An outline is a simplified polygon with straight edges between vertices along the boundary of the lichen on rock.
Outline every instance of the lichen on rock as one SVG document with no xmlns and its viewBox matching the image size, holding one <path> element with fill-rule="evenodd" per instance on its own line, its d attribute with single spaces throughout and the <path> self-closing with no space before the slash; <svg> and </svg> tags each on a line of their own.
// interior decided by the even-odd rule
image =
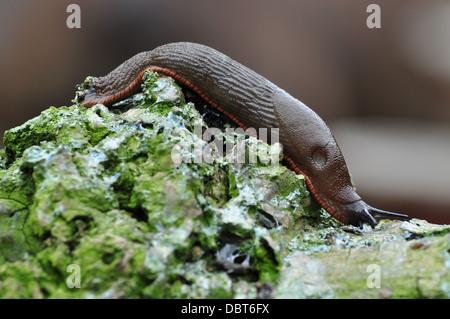
<svg viewBox="0 0 450 319">
<path fill-rule="evenodd" d="M 236 132 L 216 134 L 214 141 L 204 141 L 204 134 L 209 127 L 193 103 L 186 102 L 183 92 L 172 78 L 148 72 L 143 91 L 109 108 L 102 105 L 86 108 L 76 103 L 69 107 L 50 107 L 35 118 L 6 132 L 4 138 L 5 150 L 0 150 L 0 298 L 258 298 L 260 286 L 270 283 L 273 297 L 322 297 L 375 296 L 374 291 L 366 287 L 366 274 L 360 270 L 368 260 L 373 263 L 377 258 L 363 258 L 351 266 L 353 273 L 341 271 L 350 262 L 343 257 L 355 254 L 384 256 L 383 263 L 388 267 L 395 258 L 387 253 L 399 245 L 420 255 L 422 251 L 411 244 L 422 241 L 434 250 L 431 279 L 419 287 L 423 296 L 449 296 L 448 226 L 430 227 L 423 223 L 383 223 L 373 231 L 366 228 L 361 235 L 348 232 L 312 200 L 302 178 L 283 166 L 259 159 L 255 162 L 236 162 L 238 148 L 243 145 L 246 159 L 255 154 L 280 154 L 276 149 L 248 136 L 244 138 Z M 391 267 L 390 284 L 404 277 L 400 269 Z M 390 296 L 408 296 L 411 280 L 403 289 L 393 290 Z M 218 140 L 232 145 L 225 154 L 216 148 Z M 332 270 L 340 262 L 338 269 L 352 280 L 344 281 Z M 410 258 L 407 269 L 414 269 L 419 256 Z M 420 272 L 421 278 L 429 278 L 425 269 Z"/>
</svg>

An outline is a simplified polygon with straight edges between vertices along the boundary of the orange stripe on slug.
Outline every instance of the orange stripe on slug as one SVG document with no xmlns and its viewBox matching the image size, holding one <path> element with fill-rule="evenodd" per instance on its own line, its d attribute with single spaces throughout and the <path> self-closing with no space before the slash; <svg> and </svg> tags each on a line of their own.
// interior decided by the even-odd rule
<svg viewBox="0 0 450 319">
<path fill-rule="evenodd" d="M 208 103 L 220 112 L 228 117 L 245 131 L 249 128 L 232 114 L 225 110 L 215 102 L 193 83 L 177 73 L 169 69 L 156 66 L 150 66 L 142 72 L 139 75 L 131 84 L 123 90 L 111 96 L 102 97 L 97 93 L 99 99 L 99 103 L 105 104 L 111 104 L 119 100 L 128 95 L 138 87 L 141 83 L 146 70 L 150 70 L 159 73 L 167 75 L 173 78 L 180 83 L 193 91 Z M 331 215 L 335 218 L 345 223 L 345 215 L 328 202 L 324 197 L 320 195 L 314 186 L 310 178 L 300 170 L 298 166 L 294 163 L 292 159 L 285 155 L 284 154 L 284 159 L 288 162 L 289 166 L 293 169 L 296 174 L 303 175 L 307 186 L 315 200 Z M 248 133 L 257 138 L 259 137 L 252 132 Z"/>
<path fill-rule="evenodd" d="M 328 213 L 341 222 L 346 223 L 346 219 L 344 214 L 334 207 L 334 205 L 330 205 L 327 200 L 325 200 L 323 196 L 321 196 L 314 186 L 310 177 L 300 170 L 297 165 L 293 161 L 293 160 L 286 155 L 283 155 L 284 159 L 288 162 L 289 166 L 299 175 L 303 175 L 307 186 L 310 191 L 312 195 L 322 208 L 324 208 Z"/>
</svg>

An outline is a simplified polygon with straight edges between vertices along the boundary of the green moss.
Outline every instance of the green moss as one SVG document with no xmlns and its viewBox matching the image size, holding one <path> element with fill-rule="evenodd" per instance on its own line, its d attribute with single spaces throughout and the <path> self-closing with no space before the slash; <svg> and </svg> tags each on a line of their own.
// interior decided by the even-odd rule
<svg viewBox="0 0 450 319">
<path fill-rule="evenodd" d="M 6 157 L 7 159 L 6 151 L 4 149 L 0 149 L 0 170 L 5 170 L 7 165 L 6 164 Z"/>
<path fill-rule="evenodd" d="M 42 290 L 42 284 L 40 281 L 44 276 L 44 270 L 38 265 L 30 261 L 21 262 L 9 263 L 0 265 L 1 282 L 0 287 L 2 298 L 44 298 L 45 294 Z"/>
<path fill-rule="evenodd" d="M 0 199 L 0 251 L 2 260 L 5 260 L 11 262 L 18 260 L 24 257 L 28 248 L 27 239 L 23 231 L 25 222 L 28 216 L 28 211 L 23 204 L 13 200 L 5 199 Z"/>
<path fill-rule="evenodd" d="M 148 72 L 143 89 L 143 99 L 131 98 L 132 103 L 141 103 L 135 108 L 120 110 L 114 107 L 110 110 L 99 104 L 89 109 L 76 105 L 69 107 L 51 108 L 23 125 L 8 131 L 5 136 L 6 152 L 2 150 L 0 176 L 2 184 L 0 195 L 2 227 L 1 259 L 6 262 L 0 273 L 0 295 L 16 297 L 183 297 L 232 297 L 235 281 L 246 274 L 229 276 L 215 262 L 217 250 L 230 238 L 239 238 L 253 248 L 244 250 L 254 261 L 253 270 L 261 280 L 275 280 L 278 274 L 276 253 L 255 233 L 256 221 L 244 213 L 259 205 L 255 193 L 242 185 L 247 182 L 241 179 L 230 164 L 183 163 L 175 165 L 172 159 L 173 146 L 189 139 L 196 124 L 206 127 L 193 105 L 186 104 L 180 88 L 169 78 Z M 67 266 L 73 264 L 80 265 L 82 288 L 68 288 L 65 281 L 68 276 Z M 25 270 L 20 276 L 19 269 L 31 263 L 38 270 L 34 276 Z M 249 208 L 238 213 L 237 205 L 243 204 Z M 252 204 L 244 204 L 249 197 L 254 197 Z M 199 137 L 193 136 L 192 147 Z M 88 88 L 89 81 L 79 89 Z M 226 214 L 234 210 L 238 215 Z M 11 274 L 14 280 L 5 280 Z M 29 282 L 22 286 L 24 279 Z M 257 179 L 255 171 L 252 178 Z"/>
<path fill-rule="evenodd" d="M 264 239 L 257 244 L 255 248 L 253 256 L 254 260 L 254 266 L 260 275 L 259 280 L 261 282 L 277 282 L 280 272 L 280 263 L 279 256 L 268 243 Z"/>
</svg>

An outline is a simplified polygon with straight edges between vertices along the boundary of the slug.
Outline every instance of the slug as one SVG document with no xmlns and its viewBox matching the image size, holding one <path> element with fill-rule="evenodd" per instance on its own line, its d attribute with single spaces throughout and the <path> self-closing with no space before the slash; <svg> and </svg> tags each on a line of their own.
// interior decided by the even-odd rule
<svg viewBox="0 0 450 319">
<path fill-rule="evenodd" d="M 92 87 L 83 92 L 78 101 L 87 108 L 99 103 L 108 106 L 131 95 L 139 89 L 145 71 L 150 70 L 173 77 L 180 84 L 190 89 L 245 130 L 249 128 L 279 128 L 279 141 L 283 146 L 283 155 L 290 168 L 298 174 L 302 174 L 313 197 L 328 213 L 341 222 L 362 228 L 364 223 L 374 228 L 380 219 L 394 219 L 407 220 L 409 216 L 380 210 L 370 206 L 362 200 L 353 187 L 345 160 L 333 135 L 323 120 L 310 108 L 262 76 L 214 49 L 200 44 L 183 42 L 166 44 L 149 51 L 140 53 L 129 59 L 105 76 L 93 78 Z"/>
</svg>

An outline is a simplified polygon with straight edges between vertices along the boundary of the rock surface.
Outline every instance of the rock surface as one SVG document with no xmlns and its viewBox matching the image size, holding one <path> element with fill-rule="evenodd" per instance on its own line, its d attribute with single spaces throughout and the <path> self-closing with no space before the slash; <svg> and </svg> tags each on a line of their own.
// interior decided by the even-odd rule
<svg viewBox="0 0 450 319">
<path fill-rule="evenodd" d="M 186 102 L 182 91 L 172 79 L 149 72 L 142 92 L 110 108 L 98 105 L 88 109 L 76 104 L 69 107 L 50 108 L 37 117 L 4 133 L 5 150 L 0 150 L 0 298 L 254 298 L 259 297 L 294 298 L 450 298 L 450 227 L 414 219 L 409 222 L 382 222 L 375 229 L 365 228 L 361 231 L 341 225 L 319 207 L 311 198 L 302 178 L 285 167 L 266 160 L 263 155 L 270 154 L 280 160 L 279 150 L 250 137 L 243 138 L 239 133 L 216 133 L 214 142 L 201 139 L 208 126 L 193 104 Z M 220 141 L 227 141 L 231 151 L 223 155 L 216 147 Z M 238 162 L 240 147 L 244 147 L 247 163 Z M 249 161 L 256 154 L 257 161 Z"/>
</svg>

